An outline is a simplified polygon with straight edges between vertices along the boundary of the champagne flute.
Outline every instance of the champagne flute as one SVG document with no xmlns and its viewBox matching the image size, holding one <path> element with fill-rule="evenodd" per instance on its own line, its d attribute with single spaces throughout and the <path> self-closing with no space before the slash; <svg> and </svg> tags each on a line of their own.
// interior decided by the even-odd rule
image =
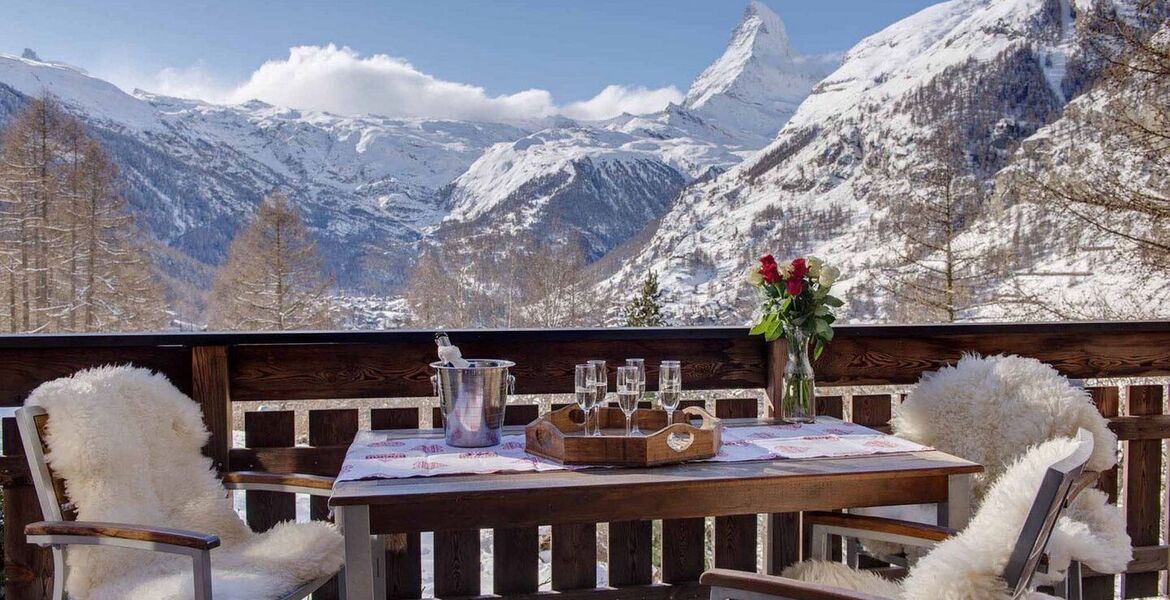
<svg viewBox="0 0 1170 600">
<path fill-rule="evenodd" d="M 641 401 L 645 393 L 646 383 L 645 360 L 641 358 L 631 358 L 626 360 L 626 365 L 637 368 L 639 387 L 639 393 L 638 400 Z M 635 417 L 633 425 L 632 435 L 642 435 Z M 636 402 L 634 411 L 635 415 L 638 407 Z"/>
<path fill-rule="evenodd" d="M 659 388 L 658 395 L 661 406 L 667 413 L 668 417 L 667 421 L 668 426 L 673 423 L 673 413 L 677 409 L 681 396 L 681 365 L 679 361 L 668 360 L 661 362 L 659 370 Z"/>
<path fill-rule="evenodd" d="M 587 361 L 589 365 L 593 366 L 595 370 L 595 398 L 592 406 L 595 417 L 595 428 L 592 435 L 597 436 L 601 436 L 600 417 L 600 410 L 605 404 L 605 400 L 608 389 L 608 372 L 605 360 L 596 359 Z"/>
<path fill-rule="evenodd" d="M 577 404 L 583 412 L 584 418 L 583 426 L 585 434 L 590 434 L 589 419 L 590 410 L 594 406 L 596 395 L 596 388 L 595 369 L 593 365 L 585 364 L 577 364 L 575 368 L 575 399 Z"/>
<path fill-rule="evenodd" d="M 641 397 L 638 376 L 638 368 L 634 366 L 622 366 L 617 368 L 617 386 L 618 404 L 626 419 L 626 436 L 632 436 L 632 417 L 637 408 L 637 404 Z"/>
</svg>

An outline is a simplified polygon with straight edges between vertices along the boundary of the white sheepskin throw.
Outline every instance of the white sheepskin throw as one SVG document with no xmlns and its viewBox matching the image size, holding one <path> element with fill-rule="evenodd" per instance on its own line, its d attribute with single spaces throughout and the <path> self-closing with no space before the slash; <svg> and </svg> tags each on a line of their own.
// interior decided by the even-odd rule
<svg viewBox="0 0 1170 600">
<path fill-rule="evenodd" d="M 1067 456 L 1076 449 L 1076 440 L 1062 438 L 1049 441 L 1032 449 L 1007 469 L 987 493 L 981 507 L 965 530 L 935 547 L 913 567 L 900 585 L 883 580 L 871 573 L 853 570 L 841 564 L 813 561 L 797 564 L 785 570 L 783 576 L 905 600 L 1009 600 L 1011 595 L 1002 574 L 1049 466 Z M 1033 592 L 1028 598 L 1038 600 L 1049 596 Z"/>
<path fill-rule="evenodd" d="M 68 497 L 77 507 L 78 520 L 114 522 L 183 529 L 218 535 L 222 545 L 211 552 L 215 600 L 253 600 L 278 597 L 309 581 L 337 572 L 343 563 L 343 538 L 327 523 L 283 523 L 262 534 L 253 534 L 236 513 L 228 496 L 201 450 L 209 436 L 196 403 L 177 390 L 165 377 L 140 368 L 104 366 L 43 384 L 33 391 L 25 404 L 42 406 L 50 413 L 46 436 L 49 466 L 65 481 Z M 133 599 L 184 600 L 194 597 L 190 558 L 130 549 L 76 546 L 67 549 L 69 595 L 79 600 L 126 600 Z"/>
<path fill-rule="evenodd" d="M 901 598 L 902 588 L 898 583 L 881 577 L 870 571 L 857 570 L 841 563 L 814 560 L 801 562 L 790 566 L 782 571 L 781 576 L 793 579 L 841 588 L 893 599 Z"/>
<path fill-rule="evenodd" d="M 1103 472 L 1116 464 L 1117 437 L 1108 429 L 1108 422 L 1097 410 L 1086 390 L 1074 386 L 1051 366 L 1037 360 L 1013 355 L 986 357 L 966 354 L 958 363 L 924 375 L 902 404 L 895 408 L 891 424 L 894 434 L 984 465 L 986 471 L 975 478 L 976 499 L 983 497 L 982 491 L 1030 446 L 1059 437 L 1074 437 L 1080 428 L 1088 430 L 1094 437 L 1094 451 L 1086 469 Z"/>
<path fill-rule="evenodd" d="M 1031 446 L 1060 437 L 1074 437 L 1081 427 L 1094 435 L 1094 450 L 1086 469 L 1103 472 L 1117 464 L 1117 437 L 1108 429 L 1108 421 L 1097 411 L 1087 391 L 1072 384 L 1049 365 L 1034 359 L 1012 355 L 987 357 L 968 354 L 956 364 L 925 375 L 902 404 L 896 407 L 891 422 L 894 434 L 986 466 L 984 473 L 975 477 L 972 501 L 978 507 L 989 484 L 997 480 L 1004 470 Z M 1079 560 L 1104 573 L 1122 572 L 1127 562 L 1119 562 L 1119 557 L 1130 555 L 1131 549 L 1120 512 L 1088 493 L 1063 517 L 1049 547 L 1050 560 L 1063 559 L 1042 580 L 1059 581 L 1069 560 Z M 899 510 L 870 509 L 864 513 L 904 519 Z M 895 553 L 902 549 L 883 544 L 866 543 L 877 553 Z M 912 559 L 921 556 L 917 549 L 905 549 Z"/>
<path fill-rule="evenodd" d="M 982 504 L 968 526 L 960 533 L 936 546 L 912 568 L 903 583 L 903 599 L 908 600 L 1009 600 L 1011 592 L 1001 577 L 1048 467 L 1074 452 L 1078 444 L 1074 439 L 1060 438 L 1043 443 L 1029 451 L 1006 469 L 984 496 Z"/>
</svg>

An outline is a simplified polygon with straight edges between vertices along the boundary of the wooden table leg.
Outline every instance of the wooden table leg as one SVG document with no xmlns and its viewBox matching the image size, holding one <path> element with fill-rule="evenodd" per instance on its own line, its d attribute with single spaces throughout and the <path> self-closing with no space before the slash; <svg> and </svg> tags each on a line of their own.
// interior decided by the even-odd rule
<svg viewBox="0 0 1170 600">
<path fill-rule="evenodd" d="M 371 557 L 373 569 L 373 586 L 374 598 L 383 599 L 387 597 L 387 567 L 385 543 L 385 536 L 379 535 L 371 536 Z"/>
<path fill-rule="evenodd" d="M 948 502 L 938 504 L 938 519 L 939 525 L 958 530 L 964 529 L 968 523 L 972 515 L 971 492 L 972 478 L 970 474 L 948 475 Z"/>
<path fill-rule="evenodd" d="M 345 550 L 345 571 L 343 597 L 347 600 L 375 600 L 375 578 L 370 531 L 369 506 L 353 505 L 335 508 L 336 517 L 343 529 Z"/>
</svg>

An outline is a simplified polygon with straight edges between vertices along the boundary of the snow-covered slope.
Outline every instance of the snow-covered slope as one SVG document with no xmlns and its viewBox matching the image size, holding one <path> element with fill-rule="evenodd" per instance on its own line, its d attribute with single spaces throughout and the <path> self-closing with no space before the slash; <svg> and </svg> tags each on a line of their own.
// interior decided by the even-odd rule
<svg viewBox="0 0 1170 600">
<path fill-rule="evenodd" d="M 637 233 L 666 210 L 687 180 L 677 165 L 666 164 L 663 156 L 671 146 L 686 142 L 650 140 L 603 129 L 584 127 L 541 131 L 514 142 L 494 145 L 451 185 L 448 197 L 452 206 L 437 236 L 449 242 L 463 242 L 472 232 L 476 236 L 512 237 L 520 243 L 529 238 L 542 242 L 547 236 L 563 236 L 568 229 L 586 242 L 587 259 L 595 260 Z"/>
<path fill-rule="evenodd" d="M 818 84 L 773 142 L 744 163 L 710 182 L 689 188 L 631 262 L 599 285 L 599 293 L 615 296 L 650 269 L 657 269 L 672 313 L 681 322 L 746 321 L 756 300 L 741 276 L 757 256 L 770 251 L 780 256 L 813 253 L 841 263 L 859 293 L 900 242 L 881 226 L 886 215 L 873 201 L 874 196 L 915 193 L 891 173 L 904 164 L 930 167 L 937 158 L 926 153 L 924 141 L 946 127 L 971 158 L 976 176 L 987 181 L 1008 162 L 1014 145 L 1059 116 L 1066 100 L 1061 90 L 1079 89 L 1066 79 L 1086 77 L 1084 67 L 1069 71 L 1064 65 L 1083 64 L 1078 54 L 1084 41 L 1075 29 L 1075 12 L 1066 0 L 954 0 L 934 5 L 860 42 L 846 54 L 842 66 Z M 887 318 L 890 313 L 880 297 L 851 307 L 854 318 Z M 972 231 L 987 231 L 995 229 L 985 224 L 969 224 Z"/>
<path fill-rule="evenodd" d="M 90 76 L 80 69 L 59 63 L 43 61 L 32 51 L 26 49 L 22 57 L 0 54 L 0 83 L 26 96 L 38 97 L 47 93 L 59 98 L 75 113 L 84 115 L 92 122 L 98 122 L 110 127 L 137 132 L 158 131 L 164 128 L 154 110 L 148 105 L 133 98 L 109 82 Z"/>
</svg>

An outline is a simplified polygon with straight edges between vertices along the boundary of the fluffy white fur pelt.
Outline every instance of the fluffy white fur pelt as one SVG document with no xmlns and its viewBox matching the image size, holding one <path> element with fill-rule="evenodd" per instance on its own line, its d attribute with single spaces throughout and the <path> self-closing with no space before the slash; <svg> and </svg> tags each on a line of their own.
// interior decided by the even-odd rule
<svg viewBox="0 0 1170 600">
<path fill-rule="evenodd" d="M 1013 355 L 985 357 L 967 354 L 956 364 L 924 375 L 902 404 L 895 408 L 891 424 L 894 434 L 984 465 L 986 470 L 976 478 L 976 497 L 1030 446 L 1059 437 L 1074 437 L 1080 427 L 1088 430 L 1094 437 L 1094 451 L 1087 468 L 1092 471 L 1104 471 L 1116 465 L 1117 438 L 1108 428 L 1108 423 L 1095 407 L 1087 391 L 1073 385 L 1052 367 L 1038 360 Z"/>
<path fill-rule="evenodd" d="M 46 435 L 49 465 L 65 480 L 68 497 L 77 506 L 78 520 L 116 522 L 192 530 L 219 535 L 221 546 L 211 552 L 215 600 L 252 600 L 277 597 L 309 581 L 338 571 L 343 561 L 343 539 L 332 526 L 324 523 L 283 523 L 262 534 L 253 534 L 233 509 L 231 501 L 201 450 L 208 438 L 198 405 L 175 388 L 164 376 L 133 367 L 105 367 L 85 371 L 44 384 L 34 390 L 25 404 L 43 406 L 50 415 Z M 66 551 L 69 572 L 66 591 L 78 600 L 120 600 L 137 599 L 182 600 L 194 597 L 190 558 L 130 549 L 75 546 Z"/>
<path fill-rule="evenodd" d="M 974 507 L 979 505 L 989 484 L 997 480 L 1009 464 L 1035 444 L 1060 437 L 1073 437 L 1081 427 L 1094 435 L 1094 450 L 1087 467 L 1090 471 L 1104 471 L 1116 465 L 1117 437 L 1108 429 L 1108 421 L 1098 412 L 1086 390 L 1073 385 L 1052 367 L 1037 360 L 1013 355 L 986 357 L 967 354 L 956 364 L 925 375 L 900 406 L 896 407 L 891 424 L 895 434 L 984 465 L 986 472 L 976 477 L 972 490 Z M 1085 494 L 1065 513 L 1049 546 L 1050 560 L 1062 559 L 1045 578 L 1058 582 L 1070 559 L 1081 560 L 1099 572 L 1112 573 L 1123 571 L 1132 549 L 1119 510 L 1106 504 L 1095 494 Z M 878 553 L 898 551 L 886 544 L 866 544 Z M 902 519 L 896 511 L 873 510 L 868 513 Z M 921 556 L 910 549 L 911 558 Z"/>
<path fill-rule="evenodd" d="M 1073 452 L 1078 442 L 1071 439 L 1061 438 L 1046 442 L 1032 449 L 1007 469 L 985 495 L 984 502 L 965 530 L 934 548 L 913 567 L 900 585 L 882 581 L 873 574 L 853 570 L 838 563 L 808 562 L 795 565 L 784 571 L 784 576 L 907 600 L 1009 600 L 1011 595 L 1002 574 L 1048 467 Z M 1048 597 L 1035 593 L 1029 598 L 1038 599 Z"/>
</svg>

